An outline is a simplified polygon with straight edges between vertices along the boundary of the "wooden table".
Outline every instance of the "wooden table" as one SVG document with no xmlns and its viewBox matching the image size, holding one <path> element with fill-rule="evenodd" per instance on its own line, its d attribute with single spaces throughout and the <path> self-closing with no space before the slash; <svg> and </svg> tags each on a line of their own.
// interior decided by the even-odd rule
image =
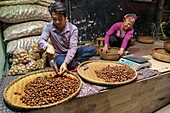
<svg viewBox="0 0 170 113">
<path fill-rule="evenodd" d="M 148 78 L 122 86 L 111 89 L 100 93 L 89 96 L 73 99 L 69 101 L 59 105 L 49 108 L 31 111 L 30 113 L 56 113 L 54 112 L 61 113 L 150 113 L 164 106 L 169 103 L 170 103 L 170 72 L 167 72 L 160 75 Z"/>
</svg>

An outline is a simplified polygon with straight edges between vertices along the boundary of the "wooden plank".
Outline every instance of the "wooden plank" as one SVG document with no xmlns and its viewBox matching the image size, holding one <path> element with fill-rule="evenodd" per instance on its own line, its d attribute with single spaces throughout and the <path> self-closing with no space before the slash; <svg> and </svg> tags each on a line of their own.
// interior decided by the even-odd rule
<svg viewBox="0 0 170 113">
<path fill-rule="evenodd" d="M 170 77 L 170 72 L 162 74 L 160 76 L 156 76 L 148 78 L 147 79 L 136 82 L 119 87 L 113 88 L 104 92 L 92 95 L 71 100 L 62 104 L 50 108 L 44 109 L 31 111 L 30 113 L 53 113 L 57 111 L 57 112 L 66 113 L 150 113 L 164 106 L 170 102 L 170 86 L 169 81 Z"/>
</svg>

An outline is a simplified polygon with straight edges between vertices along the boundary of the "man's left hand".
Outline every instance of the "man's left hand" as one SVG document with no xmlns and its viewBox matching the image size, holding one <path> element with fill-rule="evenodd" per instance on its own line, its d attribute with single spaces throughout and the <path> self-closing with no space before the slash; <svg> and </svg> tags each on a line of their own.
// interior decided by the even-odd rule
<svg viewBox="0 0 170 113">
<path fill-rule="evenodd" d="M 60 67 L 58 75 L 59 74 L 60 75 L 64 73 L 64 72 L 68 70 L 67 67 L 67 63 L 63 62 L 63 63 Z"/>
</svg>

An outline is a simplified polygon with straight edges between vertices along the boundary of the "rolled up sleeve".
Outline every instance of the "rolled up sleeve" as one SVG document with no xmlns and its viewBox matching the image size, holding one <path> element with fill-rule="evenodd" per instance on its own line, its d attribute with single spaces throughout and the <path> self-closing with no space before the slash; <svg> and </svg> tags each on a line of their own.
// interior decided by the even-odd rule
<svg viewBox="0 0 170 113">
<path fill-rule="evenodd" d="M 74 57 L 77 50 L 78 36 L 78 29 L 77 28 L 73 30 L 70 40 L 70 44 L 69 47 L 70 49 L 68 51 L 64 62 L 66 62 L 68 64 L 72 61 L 73 57 Z"/>
<path fill-rule="evenodd" d="M 50 31 L 49 33 L 50 29 L 46 24 L 45 27 L 44 26 L 43 31 L 40 37 L 37 42 L 37 43 L 39 46 L 41 48 L 45 50 L 49 43 L 47 41 L 49 37 L 50 33 Z"/>
<path fill-rule="evenodd" d="M 129 40 L 130 40 L 133 34 L 134 30 L 133 28 L 132 30 L 128 31 L 124 38 L 122 43 L 121 48 L 124 48 L 125 49 Z"/>
<path fill-rule="evenodd" d="M 109 37 L 115 32 L 117 28 L 117 24 L 116 24 L 112 25 L 112 26 L 106 34 L 104 39 L 104 43 L 107 44 L 109 43 Z"/>
</svg>

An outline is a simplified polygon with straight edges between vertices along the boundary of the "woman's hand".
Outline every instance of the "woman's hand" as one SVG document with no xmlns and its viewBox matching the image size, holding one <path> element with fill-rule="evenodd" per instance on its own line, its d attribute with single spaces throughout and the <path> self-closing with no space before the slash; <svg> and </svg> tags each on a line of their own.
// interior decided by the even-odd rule
<svg viewBox="0 0 170 113">
<path fill-rule="evenodd" d="M 120 51 L 119 49 L 118 54 L 122 56 L 124 52 L 124 48 L 120 48 Z"/>
<path fill-rule="evenodd" d="M 63 63 L 60 67 L 58 74 L 60 75 L 64 73 L 64 72 L 68 70 L 67 67 L 67 63 L 63 62 Z"/>
<path fill-rule="evenodd" d="M 108 45 L 106 45 L 99 51 L 103 51 L 105 53 L 109 52 L 108 47 Z"/>
<path fill-rule="evenodd" d="M 49 44 L 47 47 L 46 51 L 47 53 L 47 55 L 49 59 L 53 59 L 55 52 L 54 47 L 53 46 Z"/>
</svg>

